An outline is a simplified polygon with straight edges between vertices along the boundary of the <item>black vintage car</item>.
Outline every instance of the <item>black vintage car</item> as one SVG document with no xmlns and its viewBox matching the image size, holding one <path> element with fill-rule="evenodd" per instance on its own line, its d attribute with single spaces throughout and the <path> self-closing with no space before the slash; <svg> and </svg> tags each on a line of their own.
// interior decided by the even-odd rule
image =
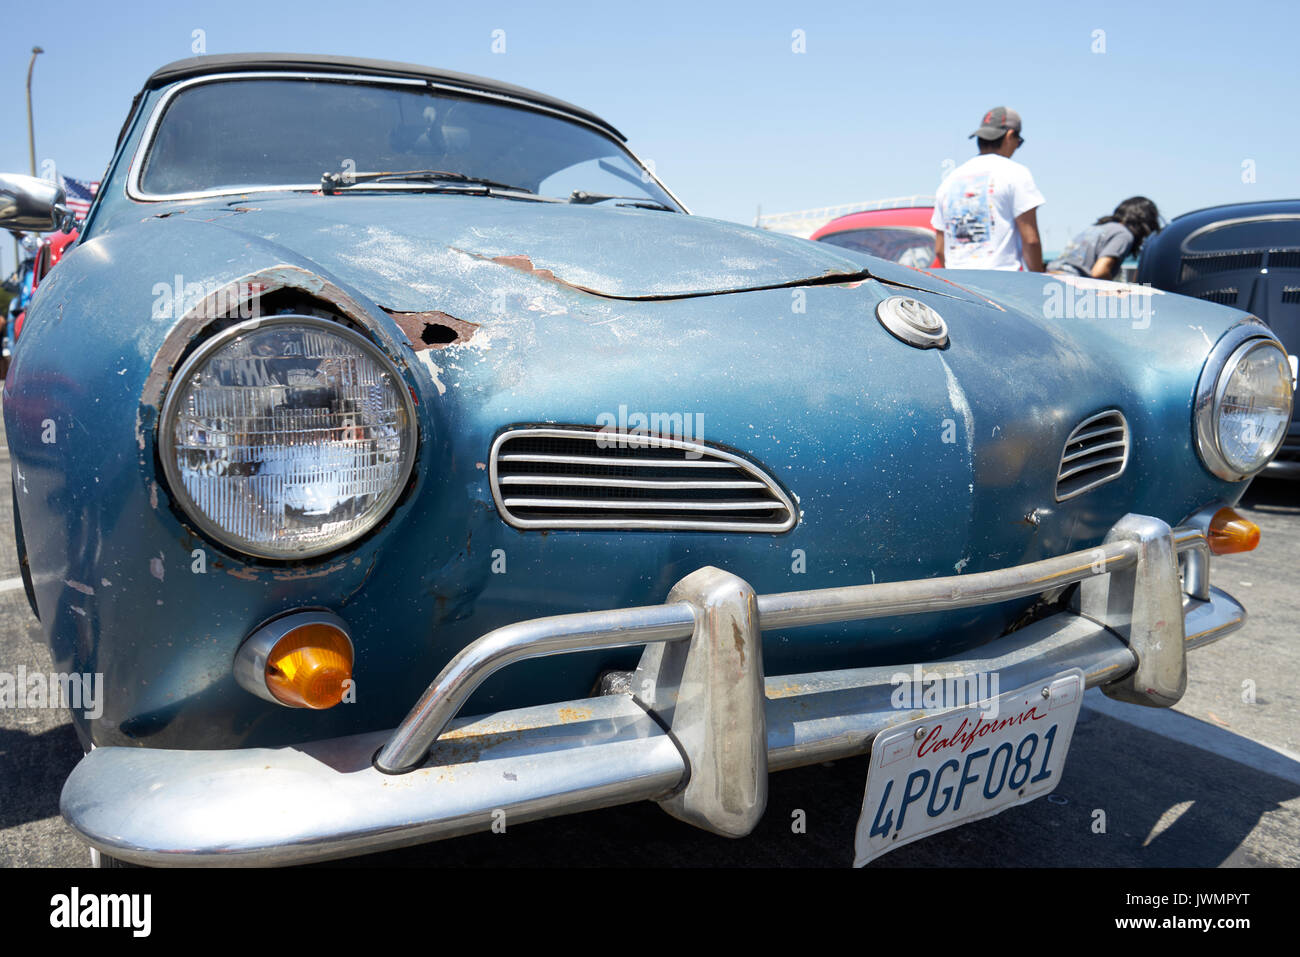
<svg viewBox="0 0 1300 957">
<path fill-rule="evenodd" d="M 1177 217 L 1144 244 L 1136 280 L 1157 288 L 1239 308 L 1258 317 L 1270 325 L 1288 352 L 1294 378 L 1300 349 L 1300 199 L 1223 205 L 1195 211 Z M 1300 412 L 1294 412 L 1285 441 L 1264 475 L 1300 478 Z"/>
</svg>

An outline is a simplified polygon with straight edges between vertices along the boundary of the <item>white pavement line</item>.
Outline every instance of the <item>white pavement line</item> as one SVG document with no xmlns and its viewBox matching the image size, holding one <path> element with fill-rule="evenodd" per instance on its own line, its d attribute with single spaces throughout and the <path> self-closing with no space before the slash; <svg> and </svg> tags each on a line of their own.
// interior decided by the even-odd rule
<svg viewBox="0 0 1300 957">
<path fill-rule="evenodd" d="M 22 577 L 18 577 L 0 581 L 0 593 L 24 588 Z"/>
<path fill-rule="evenodd" d="M 1180 712 L 1164 708 L 1151 708 L 1119 702 L 1107 697 L 1097 689 L 1090 689 L 1085 698 L 1084 707 L 1152 733 L 1192 746 L 1300 786 L 1300 756 L 1287 750 L 1245 737 L 1233 731 L 1215 726 Z"/>
</svg>

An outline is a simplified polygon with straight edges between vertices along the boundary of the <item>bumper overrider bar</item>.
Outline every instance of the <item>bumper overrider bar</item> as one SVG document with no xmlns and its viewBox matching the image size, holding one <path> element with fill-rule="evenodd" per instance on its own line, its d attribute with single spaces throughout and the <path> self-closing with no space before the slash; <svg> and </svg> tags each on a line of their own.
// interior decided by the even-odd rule
<svg viewBox="0 0 1300 957">
<path fill-rule="evenodd" d="M 685 822 L 728 837 L 749 834 L 764 813 L 769 772 L 867 753 L 877 733 L 942 709 L 898 709 L 891 700 L 901 665 L 772 677 L 763 675 L 761 638 L 763 631 L 938 611 L 1053 593 L 1079 582 L 1072 606 L 961 656 L 920 665 L 948 676 L 998 673 L 1002 688 L 1024 687 L 1075 667 L 1112 698 L 1164 708 L 1178 702 L 1186 686 L 1186 650 L 1221 638 L 1245 622 L 1244 608 L 1208 583 L 1209 551 L 1202 523 L 1172 529 L 1156 518 L 1128 514 L 1098 547 L 1011 568 L 962 576 L 760 595 L 739 577 L 709 566 L 678 581 L 662 605 L 540 618 L 499 628 L 470 644 L 446 666 L 397 729 L 278 748 L 198 751 L 113 747 L 95 749 L 76 766 L 62 791 L 61 813 L 87 842 L 111 856 L 148 865 L 281 865 L 335 858 L 435 840 L 550 816 L 649 799 Z M 628 692 L 458 719 L 460 707 L 487 676 L 515 662 L 543 655 L 645 645 Z"/>
</svg>

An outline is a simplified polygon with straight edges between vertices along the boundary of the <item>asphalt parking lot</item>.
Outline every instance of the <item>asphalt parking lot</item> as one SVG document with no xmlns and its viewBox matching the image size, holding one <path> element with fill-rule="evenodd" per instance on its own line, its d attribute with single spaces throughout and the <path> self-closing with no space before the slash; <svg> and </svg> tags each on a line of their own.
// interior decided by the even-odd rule
<svg viewBox="0 0 1300 957">
<path fill-rule="evenodd" d="M 1252 554 L 1215 560 L 1212 581 L 1246 603 L 1251 619 L 1237 634 L 1192 654 L 1189 691 L 1172 712 L 1119 705 L 1090 690 L 1073 739 L 1061 784 L 1049 797 L 900 849 L 874 862 L 871 867 L 1048 866 L 1271 867 L 1300 865 L 1300 636 L 1296 612 L 1300 562 L 1300 484 L 1258 480 L 1247 494 L 1243 510 L 1263 529 L 1262 545 Z M 755 834 L 738 842 L 714 837 L 677 822 L 649 803 L 510 827 L 502 834 L 485 834 L 327 865 L 505 867 L 517 865 L 610 866 L 845 866 L 852 862 L 853 837 L 865 780 L 866 759 L 855 759 L 773 775 L 767 814 Z M 84 866 L 89 855 L 58 815 L 59 789 L 81 754 L 76 735 L 60 710 L 0 710 L 0 866 Z M 4 670 L 50 671 L 50 662 L 20 585 L 13 541 L 7 446 L 0 445 L 0 658 Z"/>
</svg>

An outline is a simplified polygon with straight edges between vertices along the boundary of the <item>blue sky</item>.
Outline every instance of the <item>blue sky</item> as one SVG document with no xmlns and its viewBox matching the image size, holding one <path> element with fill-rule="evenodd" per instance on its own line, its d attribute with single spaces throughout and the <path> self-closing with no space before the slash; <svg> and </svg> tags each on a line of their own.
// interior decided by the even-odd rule
<svg viewBox="0 0 1300 957">
<path fill-rule="evenodd" d="M 24 86 L 30 47 L 41 44 L 33 88 L 38 163 L 52 158 L 68 176 L 99 178 L 136 89 L 157 65 L 189 56 L 198 29 L 209 53 L 278 50 L 383 57 L 496 77 L 576 102 L 611 120 L 696 214 L 750 223 L 760 203 L 765 213 L 934 191 L 947 160 L 959 163 L 975 151 L 969 135 L 986 109 L 1004 103 L 1022 112 L 1027 145 L 1015 156 L 1030 168 L 1047 201 L 1038 214 L 1049 251 L 1129 195 L 1149 195 L 1167 216 L 1223 202 L 1300 196 L 1300 126 L 1295 103 L 1300 73 L 1294 46 L 1300 11 L 1294 3 L 1174 3 L 1162 9 L 1131 3 L 918 3 L 821 5 L 761 0 L 739 3 L 572 3 L 256 2 L 117 4 L 70 2 L 25 5 L 21 17 L 7 16 L 0 56 L 0 171 L 28 170 Z M 493 30 L 504 30 L 505 53 L 492 53 Z M 0 263 L 12 268 L 12 243 L 0 242 Z M 802 31 L 805 53 L 793 52 L 795 30 Z"/>
</svg>

